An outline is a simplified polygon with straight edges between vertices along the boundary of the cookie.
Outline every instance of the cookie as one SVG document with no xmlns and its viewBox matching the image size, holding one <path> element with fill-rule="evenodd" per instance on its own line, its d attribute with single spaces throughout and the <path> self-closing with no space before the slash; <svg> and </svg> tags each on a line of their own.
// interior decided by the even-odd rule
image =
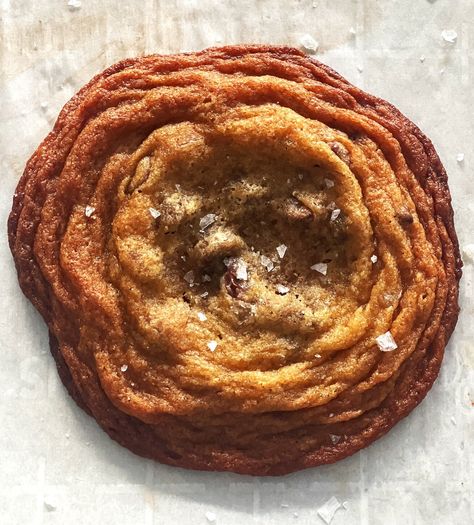
<svg viewBox="0 0 474 525">
<path fill-rule="evenodd" d="M 343 459 L 381 437 L 422 400 L 436 379 L 446 345 L 457 320 L 461 264 L 446 173 L 429 139 L 392 105 L 353 86 L 332 70 L 291 47 L 232 46 L 179 55 L 154 55 L 120 62 L 95 77 L 64 106 L 53 129 L 28 162 L 17 188 L 9 221 L 9 240 L 22 290 L 40 312 L 49 327 L 51 346 L 61 378 L 74 399 L 111 437 L 137 454 L 168 464 L 203 470 L 225 470 L 254 475 L 278 475 Z"/>
</svg>

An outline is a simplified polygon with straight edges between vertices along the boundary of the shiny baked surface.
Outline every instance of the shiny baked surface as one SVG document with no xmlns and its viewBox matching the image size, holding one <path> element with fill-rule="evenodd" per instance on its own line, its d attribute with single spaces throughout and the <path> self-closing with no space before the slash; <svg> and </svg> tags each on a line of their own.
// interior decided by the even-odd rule
<svg viewBox="0 0 474 525">
<path fill-rule="evenodd" d="M 323 65 L 290 48 L 259 46 L 215 48 L 194 54 L 147 57 L 123 61 L 94 78 L 64 107 L 53 130 L 30 159 L 18 187 L 9 223 L 10 241 L 22 289 L 41 312 L 51 331 L 51 345 L 63 380 L 73 396 L 113 438 L 139 454 L 179 466 L 257 474 L 280 474 L 337 460 L 355 452 L 383 434 L 420 402 L 437 376 L 445 345 L 458 317 L 457 294 L 461 267 L 446 175 L 430 141 L 390 104 L 364 93 Z"/>
</svg>

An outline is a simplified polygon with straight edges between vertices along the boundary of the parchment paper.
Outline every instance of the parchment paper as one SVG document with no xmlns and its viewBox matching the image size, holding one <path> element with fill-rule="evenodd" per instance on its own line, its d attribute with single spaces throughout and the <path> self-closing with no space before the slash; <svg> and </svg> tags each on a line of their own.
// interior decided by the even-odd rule
<svg viewBox="0 0 474 525">
<path fill-rule="evenodd" d="M 69 8 L 67 0 L 32 1 L 0 0 L 0 160 L 2 184 L 0 195 L 2 233 L 0 237 L 1 301 L 0 330 L 2 348 L 0 363 L 0 524 L 180 524 L 262 524 L 324 524 L 316 511 L 333 495 L 348 506 L 336 512 L 332 524 L 392 525 L 473 524 L 474 352 L 473 261 L 467 259 L 461 289 L 462 314 L 455 334 L 448 347 L 440 378 L 421 406 L 376 444 L 340 463 L 279 478 L 253 478 L 229 474 L 201 473 L 164 466 L 139 458 L 112 442 L 71 400 L 60 383 L 49 351 L 45 326 L 19 290 L 6 239 L 5 224 L 15 186 L 28 157 L 50 129 L 61 107 L 91 76 L 121 58 L 148 53 L 200 49 L 211 45 L 242 42 L 283 43 L 299 46 L 301 37 L 308 34 L 320 43 L 316 56 L 356 84 L 394 103 L 432 138 L 449 174 L 459 236 L 462 247 L 474 242 L 474 121 L 471 103 L 474 92 L 474 3 L 470 0 L 326 0 L 312 1 L 229 0 L 225 1 L 197 0 L 153 1 L 83 0 L 80 8 Z M 443 29 L 455 29 L 458 38 L 452 44 L 441 38 Z M 456 161 L 459 153 L 465 154 L 464 161 Z"/>
</svg>

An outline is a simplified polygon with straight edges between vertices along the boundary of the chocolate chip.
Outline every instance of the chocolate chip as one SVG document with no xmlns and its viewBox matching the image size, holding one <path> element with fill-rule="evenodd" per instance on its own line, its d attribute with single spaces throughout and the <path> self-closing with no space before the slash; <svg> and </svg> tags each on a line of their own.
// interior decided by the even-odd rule
<svg viewBox="0 0 474 525">
<path fill-rule="evenodd" d="M 397 213 L 396 217 L 402 227 L 407 227 L 413 224 L 414 220 L 413 216 L 409 213 L 407 212 Z"/>
</svg>

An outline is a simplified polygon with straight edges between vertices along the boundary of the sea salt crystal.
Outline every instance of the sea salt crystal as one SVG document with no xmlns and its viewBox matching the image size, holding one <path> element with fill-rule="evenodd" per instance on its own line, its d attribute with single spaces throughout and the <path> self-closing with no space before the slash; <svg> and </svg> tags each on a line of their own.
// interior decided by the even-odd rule
<svg viewBox="0 0 474 525">
<path fill-rule="evenodd" d="M 381 351 L 386 352 L 392 351 L 398 348 L 398 346 L 395 341 L 390 331 L 389 331 L 375 338 L 378 346 Z"/>
<path fill-rule="evenodd" d="M 327 188 L 331 188 L 334 187 L 335 183 L 330 179 L 325 178 L 324 181 Z"/>
<path fill-rule="evenodd" d="M 200 219 L 199 224 L 200 230 L 203 231 L 211 225 L 216 221 L 217 217 L 215 214 L 209 213 Z"/>
<path fill-rule="evenodd" d="M 349 33 L 353 35 L 357 34 L 356 33 L 356 30 L 352 27 L 349 29 Z"/>
<path fill-rule="evenodd" d="M 128 370 L 128 366 L 127 364 L 123 364 L 120 369 L 121 369 L 122 372 L 126 372 Z"/>
<path fill-rule="evenodd" d="M 155 219 L 159 218 L 161 216 L 161 212 L 156 209 L 157 208 L 150 207 L 149 210 L 150 215 Z"/>
<path fill-rule="evenodd" d="M 372 255 L 370 259 L 373 264 L 374 264 L 378 261 L 378 257 L 374 254 L 375 255 Z"/>
<path fill-rule="evenodd" d="M 184 280 L 188 282 L 189 283 L 193 283 L 194 281 L 194 272 L 191 270 L 184 275 Z"/>
<path fill-rule="evenodd" d="M 442 31 L 441 35 L 444 41 L 449 42 L 449 43 L 454 44 L 456 41 L 458 36 L 456 31 L 451 29 L 446 29 Z"/>
<path fill-rule="evenodd" d="M 216 522 L 216 520 L 217 518 L 215 513 L 210 511 L 207 511 L 205 514 L 206 519 L 211 523 Z"/>
<path fill-rule="evenodd" d="M 330 439 L 333 444 L 337 444 L 340 441 L 341 437 L 340 435 L 329 434 Z"/>
<path fill-rule="evenodd" d="M 267 270 L 269 272 L 274 269 L 274 264 L 272 260 L 266 256 L 265 255 L 261 255 L 260 259 L 261 263 Z"/>
<path fill-rule="evenodd" d="M 43 109 L 43 110 L 47 108 L 48 107 L 48 103 L 46 102 L 41 102 L 40 105 L 41 109 Z"/>
<path fill-rule="evenodd" d="M 420 62 L 424 63 L 423 62 L 425 61 L 425 57 L 426 56 L 422 55 L 420 57 Z"/>
<path fill-rule="evenodd" d="M 458 163 L 462 163 L 463 162 L 465 157 L 464 153 L 458 153 L 456 157 L 456 159 Z"/>
<path fill-rule="evenodd" d="M 465 261 L 472 263 L 474 262 L 474 244 L 467 244 L 462 247 L 463 258 L 464 256 Z"/>
<path fill-rule="evenodd" d="M 235 274 L 237 279 L 246 281 L 248 278 L 247 266 L 243 260 L 239 259 L 237 259 L 236 264 Z"/>
<path fill-rule="evenodd" d="M 277 293 L 280 295 L 285 295 L 289 292 L 289 288 L 283 285 L 279 284 L 277 284 L 276 287 Z"/>
<path fill-rule="evenodd" d="M 67 5 L 70 11 L 79 10 L 81 7 L 81 0 L 68 0 Z"/>
<path fill-rule="evenodd" d="M 84 213 L 86 217 L 91 217 L 94 212 L 95 212 L 95 208 L 91 206 L 87 205 L 85 208 L 85 212 Z"/>
<path fill-rule="evenodd" d="M 211 282 L 211 278 L 208 274 L 204 274 L 202 277 L 202 282 Z"/>
<path fill-rule="evenodd" d="M 323 275 L 326 275 L 327 273 L 327 266 L 329 266 L 325 263 L 316 263 L 310 267 L 311 269 L 320 273 Z"/>
<path fill-rule="evenodd" d="M 201 321 L 205 321 L 207 320 L 207 316 L 202 312 L 198 312 L 197 315 L 198 319 Z"/>
<path fill-rule="evenodd" d="M 304 176 L 302 173 L 299 173 L 298 176 L 299 180 L 303 180 Z"/>
<path fill-rule="evenodd" d="M 210 293 L 206 291 L 201 294 L 199 295 L 203 298 L 204 298 L 208 296 L 209 294 Z"/>
<path fill-rule="evenodd" d="M 310 35 L 308 34 L 304 34 L 300 39 L 300 44 L 303 49 L 307 52 L 311 54 L 315 54 L 317 52 L 319 45 L 317 41 Z"/>
<path fill-rule="evenodd" d="M 336 208 L 332 211 L 330 221 L 332 222 L 336 220 L 339 216 L 341 212 L 341 210 Z"/>
<path fill-rule="evenodd" d="M 276 250 L 280 259 L 283 259 L 287 250 L 287 246 L 284 244 L 280 244 L 282 245 L 277 246 Z"/>
<path fill-rule="evenodd" d="M 212 340 L 208 342 L 207 345 L 210 351 L 213 352 L 215 351 L 218 345 L 218 343 L 216 341 Z"/>
<path fill-rule="evenodd" d="M 45 509 L 49 512 L 51 512 L 55 511 L 57 507 L 55 503 L 49 498 L 45 498 L 43 502 Z"/>
<path fill-rule="evenodd" d="M 333 495 L 329 500 L 324 503 L 317 511 L 318 514 L 323 520 L 327 525 L 329 525 L 338 509 L 341 508 L 341 504 L 339 500 Z"/>
</svg>

